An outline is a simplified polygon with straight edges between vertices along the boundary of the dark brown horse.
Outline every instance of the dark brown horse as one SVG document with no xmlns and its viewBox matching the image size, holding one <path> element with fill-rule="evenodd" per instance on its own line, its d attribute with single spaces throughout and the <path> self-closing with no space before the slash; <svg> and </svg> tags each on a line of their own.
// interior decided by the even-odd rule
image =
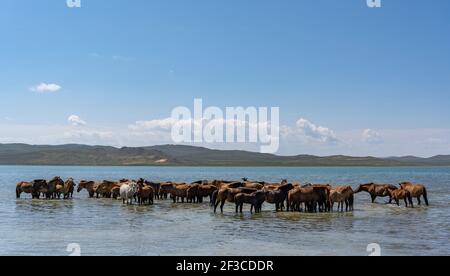
<svg viewBox="0 0 450 276">
<path fill-rule="evenodd" d="M 148 205 L 153 205 L 154 203 L 154 192 L 155 194 L 153 187 L 145 185 L 141 182 L 140 184 L 138 181 L 138 190 L 137 194 L 138 202 L 139 205 L 143 205 L 147 203 L 148 201 Z"/>
<path fill-rule="evenodd" d="M 266 201 L 271 204 L 275 204 L 276 211 L 278 212 L 279 210 L 283 211 L 284 207 L 284 203 L 287 199 L 289 191 L 293 189 L 295 187 L 291 184 L 285 184 L 275 188 L 274 190 L 270 189 L 264 189 L 266 198 Z"/>
<path fill-rule="evenodd" d="M 251 206 L 250 212 L 253 213 L 254 208 L 256 213 L 260 213 L 262 210 L 262 204 L 264 203 L 265 199 L 265 192 L 263 191 L 257 191 L 250 194 L 244 193 L 240 193 L 236 194 L 234 199 L 236 207 L 236 213 L 238 213 L 239 209 L 241 214 L 243 211 L 243 207 L 244 203 L 252 205 Z"/>
</svg>

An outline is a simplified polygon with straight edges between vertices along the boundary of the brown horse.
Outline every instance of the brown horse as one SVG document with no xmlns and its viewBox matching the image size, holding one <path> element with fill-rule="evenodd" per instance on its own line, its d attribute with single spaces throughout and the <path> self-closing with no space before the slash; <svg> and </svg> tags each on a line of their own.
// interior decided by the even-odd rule
<svg viewBox="0 0 450 276">
<path fill-rule="evenodd" d="M 261 190 L 263 189 L 265 185 L 260 183 L 254 182 L 244 182 L 243 187 L 247 188 L 258 189 L 256 190 Z"/>
<path fill-rule="evenodd" d="M 420 184 L 413 184 L 409 182 L 402 182 L 404 183 L 400 183 L 400 185 L 401 189 L 406 190 L 411 194 L 411 197 L 413 197 L 417 198 L 419 207 L 421 204 L 421 196 L 423 196 L 426 206 L 429 206 L 427 189 L 426 188 L 424 185 Z"/>
<path fill-rule="evenodd" d="M 414 207 L 411 194 L 408 190 L 400 189 L 388 189 L 388 192 L 391 198 L 395 201 L 398 206 L 400 206 L 400 202 L 399 201 L 403 199 L 405 203 L 406 207 L 408 207 L 408 201 L 412 209 Z"/>
<path fill-rule="evenodd" d="M 273 191 L 271 188 L 267 189 L 265 188 L 269 187 L 267 185 L 264 189 L 267 202 L 271 204 L 275 204 L 276 210 L 277 212 L 281 209 L 282 212 L 284 208 L 284 203 L 286 200 L 288 196 L 289 191 L 295 188 L 292 184 L 283 184 L 283 185 L 276 187 Z"/>
<path fill-rule="evenodd" d="M 389 195 L 388 189 L 396 189 L 398 188 L 393 185 L 389 184 L 383 184 L 367 183 L 369 184 L 364 184 L 360 185 L 356 191 L 353 192 L 356 194 L 362 192 L 366 192 L 370 194 L 372 202 L 373 203 L 375 203 L 375 199 L 378 197 L 388 197 Z M 392 198 L 390 198 L 388 203 L 392 203 Z"/>
<path fill-rule="evenodd" d="M 88 181 L 82 180 L 79 184 L 77 190 L 78 193 L 85 189 L 88 191 L 90 199 L 91 198 L 93 198 L 96 192 L 97 188 L 99 184 L 93 181 Z"/>
<path fill-rule="evenodd" d="M 153 205 L 154 203 L 154 192 L 155 194 L 153 187 L 145 185 L 142 183 L 138 183 L 138 193 L 137 191 L 138 204 L 141 205 L 145 204 L 147 201 L 149 205 Z"/>
<path fill-rule="evenodd" d="M 96 197 L 98 198 L 101 196 L 105 198 L 111 198 L 112 194 L 112 189 L 115 187 L 119 187 L 120 189 L 120 182 L 105 180 L 104 181 L 98 184 L 95 191 L 96 193 Z"/>
<path fill-rule="evenodd" d="M 254 208 L 256 213 L 260 213 L 262 210 L 262 204 L 264 203 L 265 199 L 265 192 L 263 191 L 257 191 L 250 194 L 244 193 L 239 193 L 235 195 L 234 199 L 236 206 L 236 212 L 237 214 L 239 209 L 241 214 L 243 211 L 243 207 L 244 203 L 250 204 L 251 206 L 250 212 L 253 213 Z"/>
<path fill-rule="evenodd" d="M 149 181 L 145 181 L 144 184 L 148 186 L 151 186 L 153 188 L 154 192 L 154 199 L 158 199 L 158 200 L 160 199 L 160 195 L 161 183 L 157 183 Z"/>
<path fill-rule="evenodd" d="M 216 194 L 217 196 L 213 199 L 214 201 L 214 212 L 216 213 L 217 208 L 219 204 L 221 204 L 220 208 L 222 213 L 223 213 L 223 208 L 226 202 L 234 203 L 235 197 L 237 194 L 242 193 L 250 194 L 257 191 L 256 189 L 239 187 L 240 188 L 230 188 L 226 187 L 217 191 Z"/>
<path fill-rule="evenodd" d="M 41 194 L 43 194 L 45 197 L 48 191 L 48 184 L 46 180 L 35 180 L 32 182 L 33 186 L 33 198 L 39 199 Z"/>
<path fill-rule="evenodd" d="M 63 185 L 64 187 L 64 181 L 58 176 L 56 176 L 48 182 L 48 187 L 46 195 L 47 200 L 48 199 L 53 199 L 57 197 L 58 195 L 58 188 L 61 192 Z"/>
<path fill-rule="evenodd" d="M 164 182 L 166 183 L 161 183 L 160 188 L 160 190 L 159 195 L 160 193 L 160 199 L 167 199 L 168 197 L 168 195 L 173 187 L 174 184 L 171 182 Z"/>
<path fill-rule="evenodd" d="M 75 187 L 75 183 L 73 179 L 71 178 L 68 178 L 64 184 L 63 190 L 62 192 L 64 197 L 62 198 L 67 199 L 74 197 L 73 196 L 74 189 Z"/>
<path fill-rule="evenodd" d="M 344 212 L 344 202 L 346 207 L 346 211 L 352 211 L 353 209 L 353 202 L 354 192 L 351 186 L 341 186 L 330 190 L 330 205 L 331 211 L 333 211 L 335 202 L 338 202 L 338 211 Z"/>
<path fill-rule="evenodd" d="M 187 191 L 190 187 L 191 186 L 185 183 L 180 183 L 178 184 L 173 184 L 172 187 L 169 192 L 174 203 L 178 202 L 180 199 L 182 203 L 184 203 L 187 196 Z"/>
<path fill-rule="evenodd" d="M 329 190 L 328 186 L 319 185 L 315 187 L 313 185 L 306 187 L 298 187 L 293 189 L 289 191 L 288 196 L 288 207 L 293 211 L 301 211 L 301 205 L 304 204 L 305 208 L 308 212 L 317 212 L 317 205 L 319 205 L 319 211 L 324 211 L 320 209 L 321 201 L 328 201 Z M 322 204 L 323 206 L 327 205 Z"/>
<path fill-rule="evenodd" d="M 29 182 L 18 182 L 16 186 L 16 195 L 17 199 L 19 199 L 21 194 L 24 193 L 28 194 L 32 194 L 32 197 L 35 198 L 35 194 L 33 188 L 33 183 Z"/>
<path fill-rule="evenodd" d="M 188 202 L 199 203 L 203 203 L 204 196 L 205 197 L 210 197 L 210 201 L 211 201 L 213 194 L 217 189 L 214 185 L 204 184 L 194 184 L 190 186 L 190 187 L 187 191 L 187 196 Z"/>
</svg>

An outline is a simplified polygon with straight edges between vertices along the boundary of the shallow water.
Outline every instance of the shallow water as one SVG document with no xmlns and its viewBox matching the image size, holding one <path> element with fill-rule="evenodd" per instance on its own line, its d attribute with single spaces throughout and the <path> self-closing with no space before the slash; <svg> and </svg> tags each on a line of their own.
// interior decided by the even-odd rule
<svg viewBox="0 0 450 276">
<path fill-rule="evenodd" d="M 450 255 L 450 168 L 192 168 L 126 167 L 78 167 L 0 166 L 0 255 L 68 255 L 67 244 L 79 243 L 82 255 L 368 255 L 367 244 L 379 243 L 382 255 Z M 386 204 L 386 199 L 377 199 L 377 204 L 371 204 L 367 194 L 357 194 L 354 212 L 325 214 L 275 213 L 273 205 L 265 204 L 263 213 L 251 215 L 246 205 L 244 215 L 236 215 L 232 204 L 227 204 L 224 214 L 214 214 L 208 205 L 174 204 L 169 201 L 156 201 L 155 206 L 123 206 L 121 202 L 107 199 L 89 199 L 85 191 L 75 195 L 74 200 L 31 200 L 28 194 L 18 201 L 15 197 L 15 183 L 24 180 L 51 178 L 56 175 L 66 178 L 71 176 L 77 181 L 84 179 L 96 180 L 128 178 L 133 179 L 141 177 L 155 181 L 194 181 L 202 179 L 239 179 L 243 177 L 274 182 L 286 178 L 292 181 L 356 185 L 368 182 L 397 183 L 407 180 L 427 184 L 431 206 L 409 209 Z"/>
</svg>

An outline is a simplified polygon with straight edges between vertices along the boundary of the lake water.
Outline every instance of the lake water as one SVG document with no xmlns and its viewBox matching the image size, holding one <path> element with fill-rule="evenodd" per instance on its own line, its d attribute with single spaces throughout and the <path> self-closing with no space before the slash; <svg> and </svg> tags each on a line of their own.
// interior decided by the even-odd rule
<svg viewBox="0 0 450 276">
<path fill-rule="evenodd" d="M 96 167 L 0 166 L 0 255 L 69 255 L 66 251 L 68 244 L 76 243 L 81 246 L 81 255 L 367 255 L 367 244 L 379 243 L 382 255 L 450 255 L 450 168 L 246 168 Z M 97 180 L 126 178 L 135 179 L 141 177 L 155 181 L 194 181 L 202 179 L 239 179 L 243 177 L 274 182 L 286 178 L 290 181 L 356 185 L 369 182 L 396 183 L 407 180 L 427 185 L 431 207 L 409 209 L 386 204 L 386 199 L 378 199 L 376 204 L 371 204 L 368 194 L 357 194 L 354 213 L 313 214 L 295 213 L 276 213 L 273 206 L 266 203 L 262 213 L 251 215 L 246 205 L 244 215 L 235 215 L 233 205 L 227 203 L 224 214 L 214 214 L 208 204 L 174 204 L 170 201 L 156 201 L 155 206 L 123 206 L 121 202 L 108 199 L 89 199 L 85 191 L 74 195 L 74 200 L 32 200 L 25 194 L 18 201 L 15 197 L 15 184 L 20 181 L 44 178 L 49 179 L 57 175 L 66 178 Z"/>
</svg>

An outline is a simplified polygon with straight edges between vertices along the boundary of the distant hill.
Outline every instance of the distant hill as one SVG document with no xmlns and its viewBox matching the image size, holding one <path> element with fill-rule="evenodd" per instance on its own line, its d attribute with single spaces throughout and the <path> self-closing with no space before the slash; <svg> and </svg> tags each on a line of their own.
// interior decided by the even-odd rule
<svg viewBox="0 0 450 276">
<path fill-rule="evenodd" d="M 293 167 L 310 166 L 450 166 L 450 156 L 437 156 L 430 158 L 421 158 L 412 156 L 383 158 L 367 157 L 333 156 L 321 157 L 308 155 L 288 156 L 281 156 L 243 151 L 233 151 L 215 150 L 199 147 L 176 145 L 167 145 L 147 147 L 131 147 L 118 148 L 106 146 L 91 146 L 74 144 L 53 146 L 40 146 L 21 144 L 0 144 L 0 165 L 75 165 L 98 166 L 224 166 L 289 166 Z"/>
</svg>

